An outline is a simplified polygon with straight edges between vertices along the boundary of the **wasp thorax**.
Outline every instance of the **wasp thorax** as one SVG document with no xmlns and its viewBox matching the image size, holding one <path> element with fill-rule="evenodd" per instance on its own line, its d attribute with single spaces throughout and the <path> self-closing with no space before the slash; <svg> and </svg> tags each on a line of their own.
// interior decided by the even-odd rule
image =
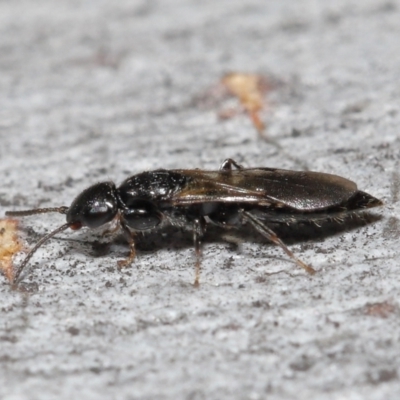
<svg viewBox="0 0 400 400">
<path fill-rule="evenodd" d="M 158 226 L 162 219 L 162 215 L 157 208 L 153 203 L 147 200 L 138 199 L 131 202 L 130 207 L 125 209 L 122 214 L 122 219 L 128 226 L 134 230 L 142 231 L 152 229 Z"/>
</svg>

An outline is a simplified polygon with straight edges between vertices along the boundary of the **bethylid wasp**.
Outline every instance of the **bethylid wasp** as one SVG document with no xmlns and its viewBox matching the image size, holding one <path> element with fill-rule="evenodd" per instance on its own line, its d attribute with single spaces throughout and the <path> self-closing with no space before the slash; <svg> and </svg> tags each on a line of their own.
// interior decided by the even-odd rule
<svg viewBox="0 0 400 400">
<path fill-rule="evenodd" d="M 338 176 L 324 173 L 284 170 L 272 168 L 244 168 L 231 159 L 226 159 L 218 171 L 188 170 L 166 170 L 162 169 L 140 173 L 127 179 L 117 188 L 113 182 L 98 183 L 88 188 L 78 195 L 69 207 L 43 208 L 24 211 L 9 211 L 5 215 L 17 217 L 50 212 L 58 212 L 66 215 L 66 223 L 40 239 L 16 270 L 14 277 L 14 284 L 19 282 L 22 271 L 38 248 L 56 234 L 69 228 L 76 230 L 83 227 L 96 228 L 118 218 L 118 223 L 127 236 L 130 246 L 130 253 L 127 259 L 118 262 L 119 267 L 130 264 L 135 259 L 135 235 L 139 232 L 157 229 L 166 224 L 188 228 L 193 232 L 194 244 L 196 256 L 196 272 L 195 285 L 198 285 L 201 259 L 201 241 L 208 223 L 225 228 L 239 228 L 245 224 L 249 224 L 268 240 L 279 246 L 301 267 L 310 273 L 315 273 L 314 269 L 296 257 L 267 224 L 278 223 L 285 224 L 301 221 L 319 221 L 331 218 L 341 219 L 344 214 L 356 212 L 382 205 L 380 200 L 358 189 L 354 182 Z"/>
</svg>

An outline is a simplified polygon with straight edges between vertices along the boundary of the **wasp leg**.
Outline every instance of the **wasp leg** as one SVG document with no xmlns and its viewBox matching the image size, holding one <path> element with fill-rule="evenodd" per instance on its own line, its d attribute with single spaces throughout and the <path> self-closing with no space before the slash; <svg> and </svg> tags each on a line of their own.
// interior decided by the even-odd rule
<svg viewBox="0 0 400 400">
<path fill-rule="evenodd" d="M 232 171 L 232 166 L 239 170 L 243 169 L 245 168 L 232 159 L 229 158 L 224 160 L 220 167 L 220 170 L 225 171 Z"/>
<path fill-rule="evenodd" d="M 109 228 L 104 231 L 101 235 L 101 237 L 105 237 L 114 235 L 120 228 L 119 224 L 116 224 L 116 225 Z"/>
<path fill-rule="evenodd" d="M 202 245 L 202 239 L 204 235 L 205 229 L 205 221 L 203 217 L 194 220 L 193 231 L 193 238 L 194 242 L 196 259 L 195 270 L 195 277 L 194 286 L 197 287 L 199 286 L 200 271 L 201 267 Z"/>
<path fill-rule="evenodd" d="M 129 245 L 130 251 L 129 255 L 126 259 L 122 260 L 117 261 L 118 268 L 123 268 L 128 266 L 132 263 L 135 258 L 136 254 L 135 243 L 135 235 L 121 220 L 121 226 L 126 237 L 127 237 Z"/>
<path fill-rule="evenodd" d="M 313 274 L 316 272 L 313 268 L 306 264 L 295 256 L 282 241 L 274 232 L 257 218 L 249 212 L 243 210 L 242 214 L 245 220 L 249 222 L 256 230 L 273 243 L 281 247 L 289 257 L 293 259 L 297 264 L 308 272 L 308 273 Z"/>
</svg>

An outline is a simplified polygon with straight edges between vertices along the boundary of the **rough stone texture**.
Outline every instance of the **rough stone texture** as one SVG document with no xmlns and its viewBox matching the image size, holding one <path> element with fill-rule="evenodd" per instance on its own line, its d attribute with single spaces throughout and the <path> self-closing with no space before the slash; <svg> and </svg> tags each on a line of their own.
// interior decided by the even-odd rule
<svg viewBox="0 0 400 400">
<path fill-rule="evenodd" d="M 281 250 L 260 241 L 246 241 L 238 251 L 220 241 L 209 240 L 205 246 L 200 289 L 193 288 L 194 272 L 190 234 L 148 239 L 133 267 L 119 272 L 114 265 L 128 252 L 121 239 L 102 247 L 93 234 L 64 232 L 36 253 L 25 281 L 30 283 L 30 294 L 11 291 L 5 278 L 0 278 L 0 399 L 51 399 L 398 399 L 400 395 L 399 221 L 400 161 L 399 70 L 400 5 L 398 1 L 340 0 L 334 2 L 229 0 L 213 1 L 176 0 L 150 1 L 13 0 L 0 2 L 0 211 L 68 204 L 84 188 L 97 181 L 111 179 L 119 182 L 131 174 L 151 168 L 217 168 L 223 159 L 231 156 L 247 166 L 273 166 L 296 169 L 305 164 L 309 169 L 335 173 L 355 180 L 361 188 L 385 201 L 381 219 L 366 226 L 342 225 L 334 236 L 318 229 L 303 238 L 302 227 L 293 228 L 294 240 L 286 236 L 293 252 L 319 270 L 315 277 L 308 276 L 285 258 Z M 270 95 L 271 109 L 262 115 L 268 124 L 268 134 L 279 146 L 260 140 L 245 115 L 226 121 L 217 120 L 219 105 L 201 106 L 199 99 L 228 71 L 258 72 L 274 80 L 276 89 Z M 32 246 L 39 236 L 64 222 L 61 215 L 47 215 L 23 219 L 20 235 Z"/>
</svg>

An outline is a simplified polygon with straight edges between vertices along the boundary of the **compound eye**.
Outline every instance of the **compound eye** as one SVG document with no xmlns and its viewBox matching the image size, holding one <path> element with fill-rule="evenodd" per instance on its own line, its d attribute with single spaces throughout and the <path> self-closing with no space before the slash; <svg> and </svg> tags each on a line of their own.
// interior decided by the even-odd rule
<svg viewBox="0 0 400 400">
<path fill-rule="evenodd" d="M 111 221 L 115 216 L 114 207 L 112 203 L 102 200 L 98 200 L 89 205 L 89 206 L 82 214 L 82 221 L 83 225 L 87 226 L 90 228 L 96 228 L 106 223 Z"/>
<path fill-rule="evenodd" d="M 106 182 L 94 185 L 82 192 L 73 202 L 67 213 L 67 222 L 69 222 L 76 226 L 86 226 L 90 228 L 96 228 L 112 220 L 116 216 L 118 209 L 117 201 L 114 194 L 115 188 L 113 183 Z"/>
<path fill-rule="evenodd" d="M 159 225 L 161 223 L 162 217 L 161 213 L 157 209 L 154 204 L 149 201 L 143 200 L 136 200 L 130 203 L 129 208 L 125 209 L 122 216 L 124 221 L 128 226 L 134 230 L 141 231 L 152 229 Z"/>
</svg>

